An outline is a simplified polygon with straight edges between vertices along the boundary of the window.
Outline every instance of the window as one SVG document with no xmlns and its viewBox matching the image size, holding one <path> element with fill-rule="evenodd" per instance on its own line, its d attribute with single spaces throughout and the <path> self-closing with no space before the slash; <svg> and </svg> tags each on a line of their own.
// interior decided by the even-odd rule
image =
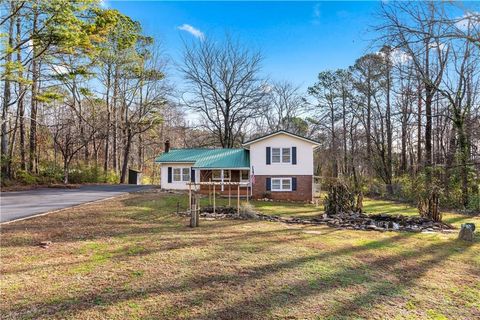
<svg viewBox="0 0 480 320">
<path fill-rule="evenodd" d="M 271 151 L 271 163 L 291 163 L 291 148 L 272 148 Z"/>
<path fill-rule="evenodd" d="M 282 163 L 290 163 L 291 161 L 291 149 L 289 148 L 282 148 Z"/>
<path fill-rule="evenodd" d="M 190 169 L 188 168 L 182 168 L 182 179 L 183 181 L 187 181 L 187 183 L 190 179 Z"/>
<path fill-rule="evenodd" d="M 280 148 L 272 148 L 271 162 L 274 163 L 280 163 L 281 158 L 280 157 Z"/>
<path fill-rule="evenodd" d="M 181 181 L 181 168 L 173 168 L 173 181 L 177 182 Z"/>
<path fill-rule="evenodd" d="M 190 179 L 190 168 L 173 168 L 173 181 L 175 182 L 179 182 L 183 181 L 184 182 L 188 182 Z"/>
<path fill-rule="evenodd" d="M 212 180 L 216 180 L 220 181 L 221 179 L 221 170 L 213 170 L 212 173 Z M 230 170 L 224 170 L 224 180 L 230 180 Z"/>
<path fill-rule="evenodd" d="M 271 181 L 271 190 L 274 191 L 291 191 L 292 189 L 291 182 L 291 178 L 272 178 Z"/>
<path fill-rule="evenodd" d="M 247 170 L 241 170 L 240 173 L 240 180 L 241 182 L 248 181 L 249 181 L 249 171 Z"/>
</svg>

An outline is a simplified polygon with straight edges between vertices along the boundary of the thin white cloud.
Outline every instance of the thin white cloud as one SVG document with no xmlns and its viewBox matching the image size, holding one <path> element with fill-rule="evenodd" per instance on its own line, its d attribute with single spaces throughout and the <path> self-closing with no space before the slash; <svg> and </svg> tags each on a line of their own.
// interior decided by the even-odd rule
<svg viewBox="0 0 480 320">
<path fill-rule="evenodd" d="M 395 65 L 400 65 L 408 63 L 411 59 L 412 59 L 410 55 L 409 55 L 401 49 L 395 48 L 390 53 L 390 61 Z M 385 53 L 380 51 L 381 52 L 377 52 L 377 54 L 383 57 L 385 57 Z"/>
<path fill-rule="evenodd" d="M 394 64 L 398 65 L 401 64 L 405 64 L 409 62 L 412 58 L 412 57 L 402 50 L 400 49 L 395 49 L 392 51 L 391 58 Z"/>
<path fill-rule="evenodd" d="M 320 17 L 321 13 L 320 8 L 320 4 L 318 3 L 316 3 L 313 8 L 312 17 L 312 24 L 319 24 L 320 22 Z"/>
<path fill-rule="evenodd" d="M 69 69 L 65 66 L 64 65 L 54 64 L 53 66 L 52 64 L 52 68 L 57 74 L 64 75 L 62 74 L 67 74 L 69 73 Z"/>
<path fill-rule="evenodd" d="M 472 27 L 480 25 L 480 17 L 478 13 L 476 12 L 470 12 L 465 14 L 461 17 L 459 17 L 455 24 L 456 27 L 461 30 L 465 31 Z"/>
<path fill-rule="evenodd" d="M 315 5 L 313 11 L 313 16 L 316 18 L 320 17 L 320 4 L 318 3 L 316 4 Z"/>
<path fill-rule="evenodd" d="M 184 24 L 178 27 L 177 28 L 177 29 L 188 32 L 189 33 L 195 37 L 201 40 L 205 40 L 205 36 L 203 32 L 196 28 L 188 24 Z"/>
</svg>

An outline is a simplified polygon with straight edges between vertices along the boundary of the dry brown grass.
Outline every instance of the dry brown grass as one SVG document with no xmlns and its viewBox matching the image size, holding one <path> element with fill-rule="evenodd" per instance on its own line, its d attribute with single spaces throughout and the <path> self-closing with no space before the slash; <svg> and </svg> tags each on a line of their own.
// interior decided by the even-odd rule
<svg viewBox="0 0 480 320">
<path fill-rule="evenodd" d="M 185 207 L 185 196 L 144 193 L 130 195 L 104 202 L 87 205 L 20 222 L 2 226 L 1 257 L 0 312 L 3 319 L 38 318 L 85 319 L 177 319 L 181 318 L 212 319 L 340 319 L 362 318 L 379 319 L 394 318 L 469 319 L 480 318 L 480 242 L 468 243 L 456 241 L 456 234 L 420 234 L 388 232 L 384 233 L 341 230 L 320 226 L 297 226 L 255 221 L 202 221 L 198 229 L 189 229 L 187 219 L 172 215 L 178 201 Z M 54 242 L 47 250 L 36 245 L 45 239 Z M 479 219 L 458 216 L 458 221 L 471 220 L 480 225 Z"/>
</svg>

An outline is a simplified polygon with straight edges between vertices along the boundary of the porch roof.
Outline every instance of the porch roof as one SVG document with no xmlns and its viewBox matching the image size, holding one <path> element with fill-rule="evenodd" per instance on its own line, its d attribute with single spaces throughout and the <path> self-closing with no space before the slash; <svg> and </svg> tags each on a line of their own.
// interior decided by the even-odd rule
<svg viewBox="0 0 480 320">
<path fill-rule="evenodd" d="M 219 149 L 202 149 L 197 148 L 193 149 L 172 149 L 168 152 L 156 157 L 155 162 L 160 163 L 193 163 L 192 168 L 207 169 L 220 169 L 224 168 L 233 169 L 248 169 L 250 166 L 249 151 L 242 148 L 233 148 L 229 149 L 225 148 Z"/>
</svg>

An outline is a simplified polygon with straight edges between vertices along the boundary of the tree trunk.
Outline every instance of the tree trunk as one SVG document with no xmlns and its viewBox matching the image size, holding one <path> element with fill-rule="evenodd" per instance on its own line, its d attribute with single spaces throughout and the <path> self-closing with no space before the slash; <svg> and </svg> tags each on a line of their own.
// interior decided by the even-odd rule
<svg viewBox="0 0 480 320">
<path fill-rule="evenodd" d="M 367 90 L 367 126 L 366 131 L 367 155 L 367 162 L 370 163 L 372 150 L 371 141 L 371 93 L 370 72 L 369 74 L 369 79 L 367 79 L 368 83 L 367 84 L 368 89 Z"/>
<path fill-rule="evenodd" d="M 118 112 L 117 108 L 118 94 L 118 81 L 119 75 L 118 66 L 115 66 L 113 90 L 113 106 L 112 104 L 113 110 L 113 146 L 112 158 L 113 160 L 113 169 L 115 173 L 118 173 L 118 148 L 117 144 L 118 140 Z"/>
<path fill-rule="evenodd" d="M 20 158 L 20 166 L 22 170 L 26 170 L 27 168 L 26 154 L 25 145 L 25 122 L 24 91 L 24 86 L 22 82 L 23 77 L 23 73 L 20 68 L 18 76 L 20 80 L 18 83 L 18 98 L 17 105 L 19 118 L 20 142 L 19 140 Z M 21 38 L 21 16 L 19 15 L 16 22 L 16 42 L 20 44 Z M 21 65 L 22 59 L 20 46 L 17 51 L 17 63 Z"/>
<path fill-rule="evenodd" d="M 8 53 L 5 59 L 5 75 L 4 88 L 1 124 L 1 144 L 0 148 L 1 150 L 0 154 L 1 168 L 2 177 L 9 179 L 9 165 L 10 161 L 8 158 L 9 153 L 8 150 L 9 145 L 8 138 L 8 126 L 9 122 L 8 111 L 10 103 L 11 95 L 11 76 L 12 78 L 11 70 L 12 54 L 10 48 L 14 47 L 13 46 L 13 18 L 9 19 L 8 40 L 8 47 L 7 49 Z M 14 12 L 15 8 L 14 2 L 11 2 L 11 11 Z"/>
<path fill-rule="evenodd" d="M 427 181 L 428 183 L 431 179 L 432 153 L 432 114 L 433 92 L 433 88 L 428 84 L 425 89 L 426 93 L 425 106 L 426 124 L 425 129 L 425 164 Z"/>
<path fill-rule="evenodd" d="M 342 106 L 343 136 L 343 169 L 343 174 L 348 174 L 348 166 L 349 168 L 348 160 L 347 151 L 348 153 L 347 144 L 347 133 L 346 116 L 347 118 L 346 111 L 346 94 L 347 93 L 343 92 L 342 97 Z"/>
<path fill-rule="evenodd" d="M 400 170 L 403 175 L 407 172 L 407 113 L 405 107 L 402 111 L 401 126 L 401 165 Z"/>
<path fill-rule="evenodd" d="M 111 116 L 110 97 L 111 75 L 111 66 L 110 63 L 107 67 L 106 99 L 107 117 L 106 132 L 105 137 L 104 160 L 103 167 L 105 176 L 108 170 L 109 160 L 109 148 L 110 136 Z"/>
<path fill-rule="evenodd" d="M 387 192 L 389 195 L 393 195 L 393 188 L 392 184 L 393 172 L 392 163 L 393 165 L 392 152 L 392 134 L 391 111 L 391 100 L 390 102 L 391 80 L 390 59 L 388 55 L 387 62 L 387 73 L 386 104 L 386 116 L 387 150 L 386 168 Z"/>
<path fill-rule="evenodd" d="M 121 173 L 120 182 L 121 184 L 125 183 L 128 170 L 128 163 L 130 152 L 132 137 L 131 130 L 129 129 L 131 128 L 127 129 L 125 146 L 123 158 L 123 163 Z"/>
<path fill-rule="evenodd" d="M 65 157 L 64 160 L 63 168 L 64 178 L 63 182 L 64 184 L 68 184 L 69 180 L 69 162 L 68 157 Z"/>
<path fill-rule="evenodd" d="M 335 123 L 335 119 L 333 101 L 330 107 L 331 127 L 332 137 L 331 146 L 332 166 L 332 177 L 338 178 L 338 169 L 336 144 Z"/>
<path fill-rule="evenodd" d="M 420 85 L 418 87 L 418 99 L 417 120 L 417 172 L 419 171 L 421 166 L 423 157 L 422 152 L 422 142 L 421 144 L 422 138 L 421 140 L 422 134 L 422 103 L 422 91 L 423 91 Z"/>
<path fill-rule="evenodd" d="M 37 44 L 35 39 L 37 31 L 38 10 L 36 6 L 34 6 L 33 26 L 32 29 L 33 44 L 32 55 L 33 55 L 31 69 L 32 67 L 32 75 L 31 98 L 30 132 L 29 159 L 29 171 L 32 173 L 36 173 L 37 169 L 36 156 L 36 143 L 37 139 L 36 135 L 37 127 L 37 102 L 36 98 L 38 83 L 39 74 L 37 56 L 36 58 L 37 50 Z"/>
<path fill-rule="evenodd" d="M 457 126 L 453 125 L 450 134 L 449 144 L 448 146 L 445 164 L 445 171 L 444 180 L 445 194 L 446 198 L 449 198 L 450 192 L 450 180 L 452 167 L 455 159 L 456 148 L 457 144 L 456 133 L 456 127 Z"/>
</svg>

